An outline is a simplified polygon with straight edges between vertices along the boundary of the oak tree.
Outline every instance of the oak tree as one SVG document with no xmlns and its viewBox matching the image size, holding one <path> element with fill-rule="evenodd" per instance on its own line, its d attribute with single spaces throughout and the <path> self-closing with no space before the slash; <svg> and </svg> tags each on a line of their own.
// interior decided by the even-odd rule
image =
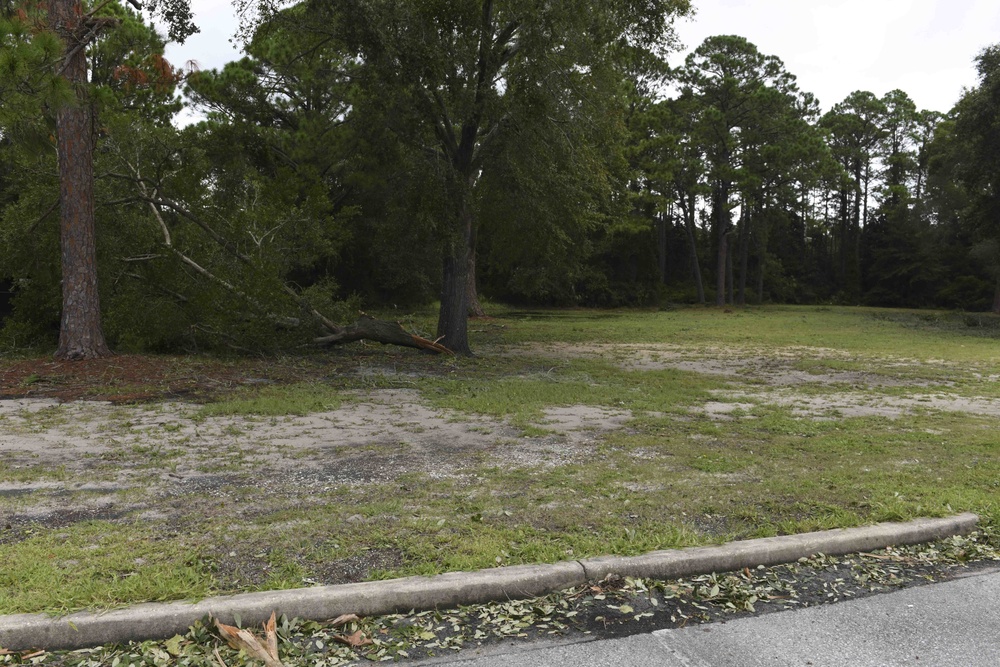
<svg viewBox="0 0 1000 667">
<path fill-rule="evenodd" d="M 441 298 L 437 334 L 447 346 L 458 353 L 470 353 L 467 322 L 480 220 L 476 213 L 476 198 L 485 170 L 490 169 L 490 157 L 512 136 L 539 119 L 552 118 L 552 132 L 565 123 L 588 124 L 587 112 L 602 113 L 617 97 L 624 74 L 625 54 L 643 53 L 658 57 L 671 43 L 671 19 L 690 10 L 688 0 L 623 0 L 563 3 L 532 0 L 463 0 L 455 3 L 436 0 L 347 0 L 337 3 L 307 1 L 308 29 L 343 42 L 358 59 L 357 83 L 384 106 L 396 135 L 422 153 L 428 170 L 439 175 L 439 189 L 449 204 L 438 230 L 443 264 Z M 242 2 L 272 16 L 276 8 L 268 2 Z"/>
</svg>

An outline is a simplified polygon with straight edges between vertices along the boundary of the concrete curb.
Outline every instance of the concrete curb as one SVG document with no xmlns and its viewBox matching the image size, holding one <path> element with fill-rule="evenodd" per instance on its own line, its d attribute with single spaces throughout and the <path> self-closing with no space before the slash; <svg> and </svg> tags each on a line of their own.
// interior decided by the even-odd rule
<svg viewBox="0 0 1000 667">
<path fill-rule="evenodd" d="M 636 557 L 603 557 L 545 565 L 518 566 L 439 575 L 217 597 L 196 602 L 150 603 L 104 613 L 81 612 L 58 618 L 37 614 L 0 616 L 0 646 L 13 651 L 41 647 L 51 650 L 74 649 L 104 644 L 165 638 L 184 633 L 196 621 L 210 614 L 230 624 L 238 614 L 245 628 L 262 623 L 272 612 L 305 619 L 326 620 L 347 612 L 365 616 L 430 609 L 536 596 L 602 579 L 610 575 L 667 579 L 790 562 L 819 553 L 838 555 L 895 545 L 914 544 L 973 531 L 979 519 L 973 513 L 940 519 L 928 519 L 742 541 L 718 546 L 654 552 Z"/>
<path fill-rule="evenodd" d="M 612 573 L 637 577 L 671 579 L 714 572 L 727 572 L 760 565 L 772 565 L 793 562 L 800 558 L 822 553 L 828 555 L 840 555 L 882 548 L 887 546 L 916 544 L 971 532 L 978 522 L 978 515 L 968 513 L 940 519 L 919 519 L 904 523 L 885 523 L 850 529 L 840 529 L 734 542 L 716 547 L 700 547 L 678 550 L 653 552 L 635 557 L 603 556 L 582 561 L 588 580 L 597 581 Z"/>
</svg>

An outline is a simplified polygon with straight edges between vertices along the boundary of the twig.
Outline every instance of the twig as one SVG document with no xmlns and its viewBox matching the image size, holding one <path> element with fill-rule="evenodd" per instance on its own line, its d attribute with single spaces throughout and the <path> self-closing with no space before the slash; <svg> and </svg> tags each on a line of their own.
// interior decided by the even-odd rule
<svg viewBox="0 0 1000 667">
<path fill-rule="evenodd" d="M 95 14 L 105 7 L 110 4 L 112 0 L 106 0 L 98 5 L 88 13 L 84 15 L 84 18 L 88 19 L 92 18 Z"/>
</svg>

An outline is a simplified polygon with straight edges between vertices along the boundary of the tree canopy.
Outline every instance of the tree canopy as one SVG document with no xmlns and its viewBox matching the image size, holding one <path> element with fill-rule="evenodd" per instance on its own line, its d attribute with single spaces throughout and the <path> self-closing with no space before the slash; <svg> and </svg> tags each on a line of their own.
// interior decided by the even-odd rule
<svg viewBox="0 0 1000 667">
<path fill-rule="evenodd" d="M 196 30 L 187 2 L 146 2 L 141 11 L 167 21 L 168 35 L 157 35 L 134 8 L 111 2 L 86 15 L 86 37 L 54 24 L 42 5 L 24 3 L 0 19 L 0 290 L 13 296 L 2 334 L 8 345 L 48 344 L 78 325 L 65 319 L 83 302 L 98 319 L 80 329 L 105 335 L 114 349 L 157 350 L 226 348 L 250 351 L 314 342 L 343 342 L 365 336 L 420 347 L 435 340 L 455 352 L 470 353 L 467 318 L 485 313 L 479 296 L 524 303 L 579 305 L 644 305 L 672 301 L 729 304 L 775 301 L 1000 309 L 999 50 L 988 46 L 975 61 L 980 80 L 949 113 L 919 109 L 904 90 L 854 92 L 824 112 L 781 61 L 737 35 L 711 36 L 672 71 L 665 58 L 677 45 L 672 22 L 692 12 L 687 0 L 587 2 L 384 0 L 282 3 L 244 0 L 245 56 L 216 71 L 182 72 L 162 58 L 165 39 L 183 39 Z M 424 305 L 438 298 L 438 331 L 418 336 L 355 317 L 360 309 Z M 68 358 L 102 350 L 99 342 L 75 340 L 58 348 Z M 186 104 L 201 112 L 203 121 L 178 129 L 173 115 Z M 92 168 L 92 196 L 71 183 Z M 72 266 L 85 268 L 88 278 L 72 278 Z M 83 229 L 93 240 L 68 243 Z M 66 251 L 93 246 L 69 259 Z"/>
</svg>

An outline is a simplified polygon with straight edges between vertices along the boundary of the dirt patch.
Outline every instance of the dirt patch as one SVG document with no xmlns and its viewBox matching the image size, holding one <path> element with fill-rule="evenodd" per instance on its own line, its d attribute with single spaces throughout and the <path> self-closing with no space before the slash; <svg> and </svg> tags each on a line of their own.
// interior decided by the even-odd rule
<svg viewBox="0 0 1000 667">
<path fill-rule="evenodd" d="M 726 402 L 712 401 L 705 404 L 698 409 L 715 421 L 724 421 L 734 419 L 733 413 L 743 412 L 752 409 L 756 405 L 752 403 Z"/>
<path fill-rule="evenodd" d="M 800 370 L 794 365 L 803 359 L 818 360 L 849 360 L 850 356 L 842 352 L 825 348 L 790 347 L 764 354 L 742 350 L 706 347 L 693 348 L 663 343 L 659 344 L 550 344 L 524 346 L 531 353 L 570 358 L 597 358 L 611 361 L 624 370 L 647 371 L 674 369 L 741 380 L 748 380 L 773 386 L 792 386 L 806 384 L 837 384 L 879 387 L 912 386 L 929 386 L 929 382 L 870 372 L 847 370 Z M 915 365 L 899 363 L 900 371 Z"/>
<path fill-rule="evenodd" d="M 837 392 L 819 396 L 803 396 L 786 389 L 764 393 L 724 392 L 728 401 L 712 401 L 696 409 L 716 420 L 730 419 L 733 412 L 749 410 L 759 403 L 789 407 L 795 416 L 809 419 L 824 420 L 844 418 L 881 417 L 891 419 L 897 419 L 927 411 L 938 412 L 953 412 L 995 417 L 1000 416 L 1000 400 L 995 399 L 962 397 L 943 394 L 928 394 L 910 397 L 888 396 L 857 392 Z M 751 404 L 748 400 L 757 401 Z"/>
<path fill-rule="evenodd" d="M 272 534 L 276 515 L 294 515 L 297 508 L 318 508 L 351 523 L 348 497 L 368 491 L 404 494 L 422 482 L 444 480 L 440 489 L 472 488 L 483 468 L 520 469 L 554 468 L 588 460 L 614 432 L 629 428 L 634 416 L 626 410 L 584 405 L 552 406 L 528 429 L 507 421 L 434 408 L 413 386 L 429 374 L 450 372 L 444 364 L 384 356 L 364 361 L 346 355 L 342 358 L 227 363 L 171 358 L 118 357 L 108 361 L 67 364 L 43 360 L 0 363 L 0 465 L 0 543 L 22 540 L 36 523 L 53 528 L 91 519 L 152 523 L 169 531 L 215 530 L 217 526 L 250 526 L 252 535 Z M 923 386 L 908 362 L 899 366 L 899 374 L 840 371 L 810 372 L 800 369 L 802 359 L 852 359 L 834 351 L 802 348 L 771 353 L 658 345 L 549 345 L 526 348 L 532 354 L 609 359 L 627 371 L 639 372 L 670 368 L 725 378 L 731 388 L 685 415 L 646 415 L 683 421 L 741 419 L 760 404 L 782 405 L 803 419 L 833 419 L 855 416 L 901 417 L 926 410 L 1000 416 L 1000 399 L 959 397 L 946 391 L 908 396 L 878 396 L 879 386 Z M 341 407 L 298 417 L 199 416 L 199 401 L 241 387 L 294 381 L 330 382 L 338 387 L 394 385 L 398 388 L 345 391 Z M 229 589 L 267 585 L 275 567 L 266 544 L 240 544 L 222 531 L 190 538 L 205 549 Z M 400 567 L 406 554 L 380 544 L 369 553 L 326 557 L 305 567 L 321 584 L 354 581 Z M 633 459 L 658 459 L 660 454 L 647 447 L 628 451 Z M 274 539 L 296 538 L 292 527 Z M 639 485 L 634 491 L 657 493 L 657 488 Z M 347 376 L 360 382 L 336 383 Z"/>
<path fill-rule="evenodd" d="M 176 401 L 121 405 L 122 396 L 165 395 L 182 392 L 202 396 L 225 389 L 286 379 L 321 378 L 337 365 L 310 358 L 286 364 L 262 361 L 228 363 L 167 357 L 125 357 L 75 364 L 38 360 L 8 363 L 2 367 L 2 395 L 18 397 L 0 401 L 0 518 L 12 523 L 68 521 L 75 517 L 131 516 L 173 522 L 190 512 L 187 498 L 255 498 L 260 511 L 285 504 L 310 503 L 313 496 L 338 489 L 385 484 L 417 472 L 431 479 L 464 479 L 481 466 L 519 467 L 562 466 L 583 459 L 610 433 L 623 428 L 633 416 L 628 411 L 581 405 L 550 407 L 529 434 L 505 421 L 435 409 L 411 389 L 386 389 L 349 393 L 341 408 L 299 417 L 197 417 L 197 404 Z M 761 403 L 790 407 L 795 415 L 811 419 L 875 416 L 895 418 L 928 409 L 1000 416 L 1000 400 L 933 394 L 912 397 L 884 396 L 853 390 L 813 395 L 798 393 L 794 387 L 806 383 L 880 386 L 920 382 L 888 376 L 853 372 L 809 373 L 792 367 L 800 358 L 847 358 L 837 351 L 811 348 L 783 350 L 768 356 L 725 349 L 689 348 L 660 343 L 656 345 L 531 345 L 529 353 L 568 357 L 599 357 L 636 371 L 672 368 L 726 377 L 766 389 L 728 391 L 694 410 L 716 421 L 738 418 Z M 111 400 L 67 400 L 80 395 L 104 395 Z M 391 364 L 392 373 L 410 376 L 413 370 Z M 354 367 L 374 374 L 376 366 L 359 364 Z M 115 397 L 115 386 L 128 389 Z"/>
<path fill-rule="evenodd" d="M 825 348 L 792 347 L 772 352 L 766 355 L 738 350 L 704 347 L 692 348 L 665 344 L 551 344 L 524 346 L 529 352 L 573 358 L 597 358 L 609 360 L 625 370 L 648 371 L 672 368 L 702 374 L 723 377 L 739 382 L 762 386 L 763 390 L 750 392 L 742 390 L 719 392 L 720 400 L 707 402 L 693 410 L 716 421 L 725 421 L 760 404 L 769 404 L 790 407 L 796 416 L 812 419 L 832 419 L 848 417 L 884 417 L 894 419 L 928 410 L 1000 417 L 1000 400 L 980 397 L 965 397 L 943 393 L 928 393 L 910 397 L 878 395 L 866 390 L 895 387 L 910 387 L 918 389 L 946 387 L 953 383 L 946 379 L 931 381 L 913 376 L 925 367 L 932 367 L 936 375 L 946 364 L 939 359 L 926 362 L 900 361 L 886 365 L 887 371 L 878 373 L 852 370 L 803 370 L 795 366 L 803 360 L 852 361 L 849 354 Z M 802 394 L 794 389 L 803 385 L 830 386 L 831 390 L 848 386 L 846 391 L 829 391 L 821 395 Z"/>
<path fill-rule="evenodd" d="M 4 480 L 0 483 L 0 515 L 15 523 L 37 522 L 58 523 L 70 511 L 83 518 L 125 514 L 177 523 L 191 510 L 187 497 L 230 499 L 259 495 L 254 504 L 309 502 L 311 496 L 341 488 L 383 484 L 417 472 L 430 478 L 463 477 L 478 466 L 529 467 L 564 465 L 585 456 L 602 434 L 620 427 L 632 416 L 627 412 L 581 406 L 552 408 L 539 423 L 545 435 L 531 436 L 505 422 L 434 409 L 422 402 L 416 390 L 379 390 L 356 395 L 339 409 L 297 417 L 264 418 L 236 416 L 197 418 L 197 406 L 183 403 L 120 406 L 107 402 L 79 401 L 64 404 L 49 398 L 0 401 L 0 449 L 3 453 Z"/>
<path fill-rule="evenodd" d="M 49 359 L 26 359 L 0 364 L 0 398 L 48 397 L 60 400 L 101 399 L 121 403 L 202 396 L 206 397 L 242 384 L 253 378 L 266 377 L 280 365 L 256 361 L 224 362 L 194 357 L 168 357 L 129 355 L 119 355 L 112 358 L 66 362 Z"/>
</svg>

